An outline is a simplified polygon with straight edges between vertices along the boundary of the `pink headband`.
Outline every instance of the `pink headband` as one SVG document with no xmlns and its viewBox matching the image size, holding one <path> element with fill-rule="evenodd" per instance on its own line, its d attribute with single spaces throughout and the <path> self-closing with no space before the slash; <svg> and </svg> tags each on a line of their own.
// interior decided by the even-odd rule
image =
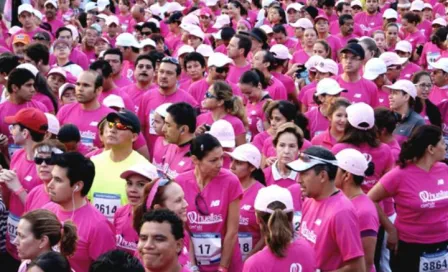
<svg viewBox="0 0 448 272">
<path fill-rule="evenodd" d="M 251 25 L 250 24 L 247 20 L 243 19 L 242 19 L 238 21 L 238 24 L 242 23 L 243 24 L 247 27 L 248 31 L 249 30 L 251 29 Z"/>
<path fill-rule="evenodd" d="M 160 179 L 158 179 L 153 185 L 149 193 L 146 203 L 146 209 L 149 210 L 151 209 L 152 203 L 154 199 L 155 195 L 157 192 L 159 185 Z"/>
</svg>

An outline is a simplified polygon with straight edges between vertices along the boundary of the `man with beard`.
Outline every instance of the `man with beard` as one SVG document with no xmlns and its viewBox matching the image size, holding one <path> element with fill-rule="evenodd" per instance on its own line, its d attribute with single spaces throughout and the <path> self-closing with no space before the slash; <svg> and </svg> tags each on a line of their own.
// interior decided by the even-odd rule
<svg viewBox="0 0 448 272">
<path fill-rule="evenodd" d="M 101 147 L 101 143 L 99 139 L 97 127 L 98 123 L 109 113 L 114 111 L 113 110 L 101 104 L 98 100 L 103 88 L 103 78 L 98 72 L 90 70 L 82 72 L 78 78 L 76 84 L 75 93 L 77 102 L 63 106 L 58 112 L 57 117 L 61 126 L 68 123 L 76 125 L 80 131 L 82 143 L 90 147 Z"/>
<path fill-rule="evenodd" d="M 383 20 L 382 15 L 379 11 L 379 0 L 366 0 L 366 11 L 356 14 L 354 20 L 356 24 L 361 26 L 361 28 L 364 32 L 363 34 L 369 37 L 372 31 L 372 30 L 377 29 L 377 28 L 382 26 L 383 24 Z"/>
<path fill-rule="evenodd" d="M 45 11 L 45 18 L 43 21 L 51 25 L 52 33 L 54 36 L 56 32 L 59 28 L 64 26 L 63 22 L 57 18 L 58 8 L 57 2 L 54 0 L 47 0 L 44 5 Z"/>
<path fill-rule="evenodd" d="M 339 19 L 339 23 L 340 33 L 335 36 L 340 39 L 342 47 L 343 46 L 345 46 L 349 40 L 358 38 L 357 36 L 353 34 L 354 26 L 354 21 L 352 16 L 350 15 L 342 15 Z"/>
<path fill-rule="evenodd" d="M 166 57 L 162 59 L 158 72 L 158 88 L 152 89 L 143 95 L 139 108 L 138 115 L 142 125 L 142 130 L 149 148 L 151 158 L 154 151 L 153 148 L 155 141 L 158 136 L 154 128 L 154 119 L 155 109 L 162 104 L 167 103 L 185 102 L 197 108 L 197 102 L 190 94 L 183 90 L 177 88 L 177 82 L 181 71 L 181 67 L 177 59 L 170 57 Z"/>
</svg>

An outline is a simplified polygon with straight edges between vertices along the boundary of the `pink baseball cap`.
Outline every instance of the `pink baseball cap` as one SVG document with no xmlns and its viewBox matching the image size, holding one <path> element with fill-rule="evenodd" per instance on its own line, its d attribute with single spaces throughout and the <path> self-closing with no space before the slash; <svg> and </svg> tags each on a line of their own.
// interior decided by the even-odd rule
<svg viewBox="0 0 448 272">
<path fill-rule="evenodd" d="M 336 76 L 336 74 L 337 76 L 339 71 L 337 63 L 334 60 L 330 59 L 324 59 L 315 66 L 315 69 L 320 72 L 323 73 L 330 73 Z"/>
<path fill-rule="evenodd" d="M 359 102 L 351 105 L 346 108 L 347 118 L 349 123 L 354 127 L 361 130 L 368 130 L 374 127 L 375 123 L 374 111 L 372 107 L 369 105 L 363 102 Z"/>
<path fill-rule="evenodd" d="M 55 67 L 53 68 L 48 72 L 48 76 L 52 74 L 58 74 L 62 76 L 66 79 L 67 79 L 67 73 L 63 68 L 59 67 Z"/>
<path fill-rule="evenodd" d="M 132 165 L 129 169 L 123 172 L 120 176 L 120 178 L 125 179 L 134 174 L 137 174 L 142 176 L 152 181 L 153 180 L 157 179 L 159 177 L 157 169 L 154 165 L 148 162 L 144 163 L 141 163 Z"/>
<path fill-rule="evenodd" d="M 401 79 L 403 80 L 398 80 L 392 85 L 388 85 L 384 86 L 386 87 L 393 90 L 399 90 L 403 91 L 408 94 L 415 99 L 417 95 L 417 90 L 415 86 L 411 81 Z"/>
<path fill-rule="evenodd" d="M 408 58 L 402 58 L 398 56 L 399 55 L 394 52 L 383 52 L 379 57 L 380 59 L 384 61 L 387 67 L 394 65 L 403 65 L 407 60 L 408 62 Z"/>
<path fill-rule="evenodd" d="M 283 212 L 290 212 L 294 211 L 294 208 L 292 196 L 289 190 L 281 187 L 277 185 L 270 185 L 272 186 L 264 187 L 259 190 L 255 199 L 254 206 L 255 210 L 272 214 L 274 210 L 268 208 L 270 204 L 277 201 L 282 203 L 286 206 Z"/>
<path fill-rule="evenodd" d="M 299 18 L 295 23 L 291 23 L 290 25 L 295 28 L 302 28 L 307 29 L 314 28 L 313 24 L 309 19 L 305 18 Z"/>
<path fill-rule="evenodd" d="M 315 23 L 317 23 L 317 21 L 322 19 L 323 20 L 327 20 L 325 21 L 329 22 L 329 20 L 326 16 L 322 15 L 318 15 L 314 20 Z"/>
<path fill-rule="evenodd" d="M 338 167 L 354 175 L 359 176 L 365 176 L 365 172 L 368 168 L 368 164 L 369 162 L 363 154 L 357 150 L 352 148 L 342 149 L 339 153 L 338 152 L 335 156 L 338 162 Z"/>
<path fill-rule="evenodd" d="M 253 145 L 249 143 L 247 143 L 237 147 L 231 152 L 226 152 L 229 156 L 236 160 L 249 163 L 258 169 L 261 165 L 261 154 L 259 150 Z"/>
<path fill-rule="evenodd" d="M 288 49 L 285 45 L 281 44 L 275 44 L 270 48 L 270 52 L 273 53 L 275 58 L 278 59 L 284 60 L 288 59 L 290 60 L 292 59 L 292 55 L 290 54 Z"/>
</svg>

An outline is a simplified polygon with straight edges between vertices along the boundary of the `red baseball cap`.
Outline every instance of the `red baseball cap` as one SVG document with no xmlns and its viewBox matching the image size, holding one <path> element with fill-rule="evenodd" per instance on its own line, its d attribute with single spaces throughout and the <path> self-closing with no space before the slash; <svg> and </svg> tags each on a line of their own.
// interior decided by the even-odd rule
<svg viewBox="0 0 448 272">
<path fill-rule="evenodd" d="M 314 22 L 316 22 L 321 19 L 323 20 L 327 20 L 325 21 L 329 22 L 329 20 L 326 16 L 322 15 L 318 15 L 314 20 Z"/>
<path fill-rule="evenodd" d="M 41 110 L 34 108 L 24 108 L 19 111 L 13 116 L 9 116 L 5 117 L 5 123 L 10 124 L 19 124 L 35 132 L 43 134 L 47 132 L 48 128 L 48 123 L 47 119 L 45 115 Z"/>
</svg>

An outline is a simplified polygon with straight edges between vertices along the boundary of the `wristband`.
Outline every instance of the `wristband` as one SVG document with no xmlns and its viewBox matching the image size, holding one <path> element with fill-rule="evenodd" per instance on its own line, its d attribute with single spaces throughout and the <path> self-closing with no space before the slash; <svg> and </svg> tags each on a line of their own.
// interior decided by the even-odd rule
<svg viewBox="0 0 448 272">
<path fill-rule="evenodd" d="M 218 269 L 218 272 L 228 272 L 228 269 L 220 266 Z"/>
<path fill-rule="evenodd" d="M 190 269 L 192 272 L 200 271 L 198 266 L 194 265 L 195 266 L 191 266 Z"/>
<path fill-rule="evenodd" d="M 18 190 L 14 191 L 14 194 L 18 196 L 22 193 L 26 191 L 25 190 L 22 185 Z"/>
</svg>

